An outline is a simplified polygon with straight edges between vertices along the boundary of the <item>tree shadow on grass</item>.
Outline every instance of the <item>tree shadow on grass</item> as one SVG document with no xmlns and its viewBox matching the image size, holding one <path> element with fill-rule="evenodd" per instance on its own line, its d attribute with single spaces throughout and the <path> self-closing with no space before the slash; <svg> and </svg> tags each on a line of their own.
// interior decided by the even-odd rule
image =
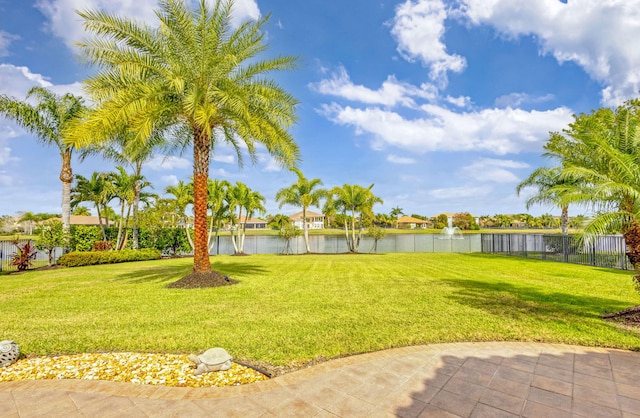
<svg viewBox="0 0 640 418">
<path fill-rule="evenodd" d="M 150 268 L 142 268 L 138 270 L 114 275 L 114 280 L 119 280 L 126 281 L 133 284 L 140 283 L 150 283 L 167 284 L 178 280 L 192 273 L 193 269 L 193 265 L 178 265 L 170 263 L 170 260 L 166 260 L 167 265 L 148 267 Z M 237 280 L 237 276 L 252 275 L 264 275 L 269 271 L 261 266 L 256 264 L 246 263 L 238 263 L 218 265 L 213 261 L 212 269 Z"/>
<path fill-rule="evenodd" d="M 604 313 L 616 312 L 629 307 L 629 303 L 613 299 L 591 296 L 579 296 L 571 294 L 558 292 L 543 292 L 537 288 L 504 282 L 487 282 L 462 279 L 448 279 L 441 281 L 457 289 L 448 297 L 456 302 L 482 310 L 494 315 L 517 319 L 525 317 L 543 320 L 577 321 L 589 317 L 598 317 Z"/>
</svg>

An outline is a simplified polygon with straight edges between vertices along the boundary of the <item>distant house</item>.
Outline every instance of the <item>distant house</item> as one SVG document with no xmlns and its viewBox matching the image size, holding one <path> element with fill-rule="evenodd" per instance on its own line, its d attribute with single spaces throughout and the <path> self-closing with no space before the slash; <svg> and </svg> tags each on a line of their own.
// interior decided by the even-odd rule
<svg viewBox="0 0 640 418">
<path fill-rule="evenodd" d="M 248 218 L 244 216 L 239 219 L 239 224 L 242 225 L 246 223 L 246 229 L 266 229 L 267 227 L 267 222 L 261 219 L 257 218 Z"/>
<path fill-rule="evenodd" d="M 306 221 L 308 229 L 324 229 L 324 224 L 325 216 L 321 214 L 308 210 L 306 212 Z M 296 213 L 289 216 L 289 217 L 296 227 L 303 230 L 303 218 L 302 211 Z"/>
<path fill-rule="evenodd" d="M 409 216 L 405 215 L 398 218 L 397 224 L 399 229 L 414 229 L 418 228 L 420 229 L 424 229 L 428 227 L 431 221 L 416 218 Z"/>
<path fill-rule="evenodd" d="M 70 225 L 98 226 L 100 225 L 99 218 L 96 216 L 74 215 L 70 215 Z M 102 217 L 102 226 L 111 226 L 116 223 L 107 219 Z"/>
</svg>

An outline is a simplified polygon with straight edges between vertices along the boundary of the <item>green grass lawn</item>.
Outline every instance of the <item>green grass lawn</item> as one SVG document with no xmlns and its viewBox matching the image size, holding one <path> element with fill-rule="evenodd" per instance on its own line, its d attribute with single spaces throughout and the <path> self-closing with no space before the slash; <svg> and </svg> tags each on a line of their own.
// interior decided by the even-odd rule
<svg viewBox="0 0 640 418">
<path fill-rule="evenodd" d="M 640 334 L 618 328 L 600 319 L 598 315 L 640 304 L 640 296 L 633 290 L 629 272 L 481 254 L 406 253 L 377 255 L 319 255 L 297 256 L 255 255 L 247 257 L 213 256 L 214 268 L 240 281 L 237 285 L 204 289 L 168 289 L 164 286 L 190 273 L 193 264 L 190 258 L 30 272 L 0 276 L 2 316 L 0 338 L 16 340 L 27 355 L 112 351 L 191 353 L 218 346 L 227 349 L 235 358 L 281 365 L 294 365 L 317 358 L 326 358 L 416 344 L 465 341 L 539 341 L 640 350 Z"/>
</svg>

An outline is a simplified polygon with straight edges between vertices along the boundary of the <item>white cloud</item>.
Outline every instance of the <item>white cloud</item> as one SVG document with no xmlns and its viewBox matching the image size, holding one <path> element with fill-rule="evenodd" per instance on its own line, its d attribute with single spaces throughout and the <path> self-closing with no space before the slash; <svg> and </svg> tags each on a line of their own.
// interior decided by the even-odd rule
<svg viewBox="0 0 640 418">
<path fill-rule="evenodd" d="M 9 47 L 11 43 L 15 40 L 20 39 L 20 37 L 0 30 L 0 57 L 3 57 L 9 55 Z"/>
<path fill-rule="evenodd" d="M 20 161 L 20 159 L 16 157 L 12 157 L 11 154 L 11 148 L 7 147 L 0 147 L 0 166 L 2 166 L 7 164 L 11 162 L 16 162 Z M 2 139 L 0 137 L 0 144 L 2 143 Z"/>
<path fill-rule="evenodd" d="M 548 94 L 541 96 L 533 96 L 526 93 L 512 93 L 510 94 L 501 96 L 495 99 L 495 106 L 500 107 L 510 107 L 515 108 L 523 106 L 521 105 L 543 103 L 554 99 L 555 96 L 552 94 Z"/>
<path fill-rule="evenodd" d="M 5 94 L 9 96 L 17 98 L 19 100 L 24 100 L 28 91 L 33 87 L 44 87 L 59 95 L 70 93 L 79 96 L 83 96 L 81 88 L 81 83 L 77 82 L 72 84 L 62 85 L 53 85 L 46 76 L 31 72 L 29 68 L 24 66 L 17 66 L 10 64 L 0 63 L 0 94 Z"/>
<path fill-rule="evenodd" d="M 0 185 L 7 187 L 11 186 L 13 183 L 13 178 L 4 171 L 0 171 Z"/>
<path fill-rule="evenodd" d="M 192 167 L 192 165 L 190 161 L 184 158 L 172 156 L 157 155 L 146 163 L 145 162 L 144 166 L 156 171 L 166 170 L 181 169 L 186 169 Z"/>
<path fill-rule="evenodd" d="M 268 172 L 277 172 L 282 171 L 282 167 L 270 154 L 264 153 L 257 153 L 256 155 L 259 162 L 263 164 L 261 171 Z"/>
<path fill-rule="evenodd" d="M 427 84 L 423 84 L 419 87 L 406 83 L 399 82 L 393 75 L 388 76 L 379 89 L 373 90 L 361 85 L 357 85 L 353 83 L 344 67 L 340 67 L 332 75 L 330 79 L 325 79 L 319 82 L 309 84 L 310 88 L 322 94 L 335 96 L 349 100 L 369 104 L 374 104 L 386 106 L 393 106 L 400 105 L 414 108 L 416 104 L 413 98 L 418 98 L 430 100 L 434 100 L 437 96 L 437 90 L 433 85 Z"/>
<path fill-rule="evenodd" d="M 444 22 L 447 17 L 447 11 L 442 0 L 408 0 L 397 7 L 391 32 L 398 44 L 397 49 L 402 56 L 409 61 L 417 59 L 430 68 L 430 78 L 435 81 L 443 88 L 447 83 L 447 72 L 450 71 L 458 73 L 464 70 L 466 63 L 464 58 L 455 54 L 449 54 L 443 41 L 445 29 Z"/>
<path fill-rule="evenodd" d="M 456 97 L 448 96 L 445 98 L 446 102 L 447 102 L 461 108 L 469 107 L 471 105 L 471 101 L 470 97 L 466 96 L 462 96 Z"/>
<path fill-rule="evenodd" d="M 520 169 L 529 167 L 528 163 L 510 160 L 502 160 L 496 159 L 482 158 L 477 161 L 469 165 L 462 168 L 462 174 L 466 177 L 478 181 L 502 183 L 509 183 L 518 182 L 519 178 L 507 169 Z"/>
<path fill-rule="evenodd" d="M 374 107 L 361 109 L 334 104 L 322 106 L 319 111 L 335 123 L 354 127 L 357 134 L 368 134 L 372 136 L 372 145 L 377 150 L 386 145 L 421 154 L 431 151 L 487 151 L 499 155 L 529 151 L 539 151 L 542 143 L 547 139 L 549 131 L 560 130 L 572 120 L 572 112 L 565 107 L 544 111 L 526 111 L 518 109 L 486 109 L 472 112 L 456 113 L 445 108 L 430 104 L 421 106 L 422 117 L 410 119 L 398 113 Z"/>
<path fill-rule="evenodd" d="M 101 10 L 105 12 L 124 16 L 153 25 L 157 24 L 157 18 L 154 11 L 158 9 L 158 0 L 37 0 L 36 7 L 49 19 L 48 28 L 53 34 L 63 39 L 67 46 L 71 49 L 75 49 L 75 43 L 86 37 L 83 27 L 82 19 L 75 10 Z M 234 2 L 233 23 L 236 25 L 248 19 L 257 19 L 261 16 L 256 0 L 238 0 Z M 197 7 L 193 1 L 193 7 Z"/>
<path fill-rule="evenodd" d="M 431 198 L 439 200 L 453 200 L 457 199 L 480 198 L 485 198 L 493 190 L 491 186 L 467 187 L 462 187 L 442 188 L 429 191 L 428 194 Z"/>
<path fill-rule="evenodd" d="M 212 177 L 230 177 L 230 173 L 224 169 L 220 168 L 219 169 L 215 169 L 211 170 L 210 175 Z"/>
<path fill-rule="evenodd" d="M 217 154 L 212 156 L 212 160 L 218 162 L 226 163 L 231 164 L 235 162 L 235 156 L 230 154 L 222 155 Z"/>
<path fill-rule="evenodd" d="M 387 161 L 388 161 L 395 164 L 414 164 L 417 162 L 414 158 L 402 157 L 397 156 L 393 154 L 391 154 L 387 156 Z"/>
<path fill-rule="evenodd" d="M 602 103 L 606 105 L 616 105 L 625 99 L 636 96 L 640 86 L 640 51 L 634 40 L 640 38 L 640 0 L 587 0 L 562 2 L 557 0 L 520 1 L 506 0 L 460 0 L 462 4 L 460 12 L 472 24 L 478 25 L 485 24 L 495 27 L 497 31 L 509 38 L 516 38 L 522 36 L 532 36 L 539 41 L 542 54 L 550 54 L 560 62 L 571 61 L 582 67 L 592 78 L 600 82 L 605 86 L 602 92 Z"/>
<path fill-rule="evenodd" d="M 161 176 L 162 181 L 166 183 L 167 184 L 175 186 L 176 185 L 179 183 L 177 176 L 173 175 L 164 175 L 166 176 Z"/>
</svg>

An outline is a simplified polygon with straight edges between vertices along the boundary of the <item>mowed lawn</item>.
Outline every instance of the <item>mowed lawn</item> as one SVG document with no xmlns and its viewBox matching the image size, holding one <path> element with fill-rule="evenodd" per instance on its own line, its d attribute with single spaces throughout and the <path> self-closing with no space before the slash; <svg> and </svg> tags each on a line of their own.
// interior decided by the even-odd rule
<svg viewBox="0 0 640 418">
<path fill-rule="evenodd" d="M 640 303 L 640 296 L 632 288 L 630 272 L 481 254 L 457 254 L 408 253 L 396 254 L 276 256 L 254 255 L 245 257 L 213 256 L 213 267 L 239 281 L 237 285 L 204 289 L 169 289 L 164 286 L 190 273 L 192 258 L 28 272 L 0 276 L 2 316 L 0 323 L 0 339 L 14 339 L 26 355 L 114 351 L 192 353 L 219 346 L 228 350 L 235 358 L 290 366 L 318 358 L 327 358 L 416 344 L 468 341 L 539 341 L 640 350 L 640 334 L 619 328 L 598 318 L 601 313 L 615 312 Z"/>
</svg>

